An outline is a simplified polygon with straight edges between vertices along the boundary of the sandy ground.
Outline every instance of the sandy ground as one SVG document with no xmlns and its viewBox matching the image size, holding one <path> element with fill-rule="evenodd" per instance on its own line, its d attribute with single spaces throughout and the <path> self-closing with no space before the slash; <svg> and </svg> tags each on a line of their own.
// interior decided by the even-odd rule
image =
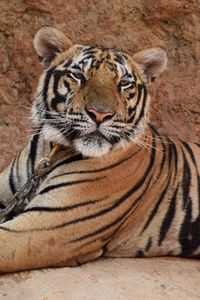
<svg viewBox="0 0 200 300">
<path fill-rule="evenodd" d="M 18 273 L 11 275 L 0 277 L 0 299 L 5 300 L 85 300 L 124 300 L 128 299 L 133 300 L 160 300 L 164 299 L 177 300 L 189 300 L 200 299 L 200 264 L 193 260 L 189 260 L 168 258 L 156 258 L 152 259 L 105 259 L 90 263 L 77 268 L 70 268 L 52 269 Z"/>
</svg>

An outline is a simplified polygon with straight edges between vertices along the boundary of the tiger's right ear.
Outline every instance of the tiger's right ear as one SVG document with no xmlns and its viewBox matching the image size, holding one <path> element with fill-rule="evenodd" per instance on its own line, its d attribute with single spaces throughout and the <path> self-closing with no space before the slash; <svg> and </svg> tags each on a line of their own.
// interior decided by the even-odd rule
<svg viewBox="0 0 200 300">
<path fill-rule="evenodd" d="M 66 35 L 54 27 L 50 26 L 44 26 L 38 30 L 34 38 L 34 47 L 37 53 L 41 59 L 42 64 L 44 67 L 48 67 L 52 60 L 53 60 L 57 53 L 62 52 L 66 50 L 72 46 L 74 44 L 65 36 Z"/>
</svg>

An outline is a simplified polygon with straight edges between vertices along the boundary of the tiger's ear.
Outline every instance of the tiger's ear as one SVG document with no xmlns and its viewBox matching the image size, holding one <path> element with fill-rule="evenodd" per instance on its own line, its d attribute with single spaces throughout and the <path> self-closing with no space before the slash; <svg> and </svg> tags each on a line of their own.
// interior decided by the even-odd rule
<svg viewBox="0 0 200 300">
<path fill-rule="evenodd" d="M 133 55 L 133 60 L 139 65 L 143 72 L 146 75 L 147 83 L 153 82 L 152 81 L 163 72 L 166 67 L 167 63 L 167 55 L 165 51 L 161 48 L 157 47 L 156 48 L 152 48 L 141 51 Z"/>
<path fill-rule="evenodd" d="M 44 26 L 38 30 L 35 36 L 33 41 L 35 50 L 41 59 L 42 64 L 46 67 L 47 67 L 54 58 L 58 52 L 62 52 L 66 50 L 72 46 L 73 45 L 72 43 L 62 32 L 55 28 L 51 26 Z"/>
</svg>

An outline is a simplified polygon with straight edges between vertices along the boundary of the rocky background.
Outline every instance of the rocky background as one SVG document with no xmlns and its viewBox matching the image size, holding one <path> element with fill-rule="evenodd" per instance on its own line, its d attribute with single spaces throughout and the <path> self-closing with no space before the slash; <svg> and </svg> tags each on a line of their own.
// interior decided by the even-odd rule
<svg viewBox="0 0 200 300">
<path fill-rule="evenodd" d="M 156 81 L 150 89 L 152 100 L 153 122 L 161 132 L 200 142 L 200 6 L 200 0 L 84 0 L 0 0 L 0 154 L 0 169 L 7 164 L 17 150 L 21 148 L 31 134 L 29 122 L 30 107 L 34 97 L 34 92 L 41 69 L 32 45 L 32 40 L 37 29 L 44 25 L 53 25 L 64 31 L 74 42 L 86 44 L 100 43 L 106 46 L 120 48 L 131 54 L 144 48 L 155 46 L 161 46 L 167 51 L 169 59 L 168 67 L 162 77 Z"/>
</svg>

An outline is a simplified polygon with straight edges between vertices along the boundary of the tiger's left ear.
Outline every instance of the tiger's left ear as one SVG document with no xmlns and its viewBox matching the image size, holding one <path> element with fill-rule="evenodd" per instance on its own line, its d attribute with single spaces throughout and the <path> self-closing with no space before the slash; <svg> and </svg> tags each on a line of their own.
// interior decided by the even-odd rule
<svg viewBox="0 0 200 300">
<path fill-rule="evenodd" d="M 72 46 L 74 44 L 65 36 L 66 35 L 54 27 L 50 26 L 44 26 L 39 29 L 36 34 L 33 41 L 35 50 L 41 59 L 43 66 L 48 67 L 48 66 L 54 58 L 55 57 L 57 53 L 62 52 L 66 50 Z"/>
<path fill-rule="evenodd" d="M 146 75 L 146 83 L 150 83 L 158 76 L 163 72 L 166 67 L 167 63 L 167 55 L 165 51 L 161 48 L 157 47 L 156 48 L 152 48 L 141 51 L 133 55 L 133 61 L 137 63 L 140 67 L 145 75 Z"/>
</svg>

